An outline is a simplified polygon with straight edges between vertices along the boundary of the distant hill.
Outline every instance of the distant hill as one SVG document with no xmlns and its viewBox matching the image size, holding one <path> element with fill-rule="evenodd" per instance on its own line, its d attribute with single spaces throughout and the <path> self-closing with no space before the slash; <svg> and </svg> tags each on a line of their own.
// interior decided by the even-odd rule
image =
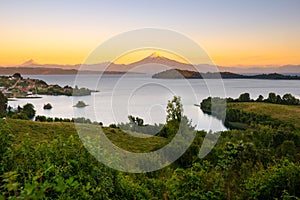
<svg viewBox="0 0 300 200">
<path fill-rule="evenodd" d="M 27 67 L 0 67 L 0 75 L 11 75 L 15 73 L 19 73 L 25 75 L 66 75 L 79 74 L 77 73 L 84 74 L 91 74 L 100 73 L 100 71 L 81 70 L 79 71 L 75 69 L 71 69 L 55 68 L 47 68 L 43 67 L 39 68 Z M 106 71 L 103 73 L 108 74 L 122 74 L 126 72 L 116 72 Z"/>
<path fill-rule="evenodd" d="M 284 75 L 276 73 L 269 74 L 249 75 L 245 75 L 237 74 L 229 72 L 211 72 L 201 73 L 193 71 L 175 69 L 171 69 L 153 75 L 152 78 L 165 79 L 181 79 L 185 78 L 188 79 L 221 79 L 219 78 L 226 79 L 262 79 L 283 80 L 300 80 L 300 76 L 296 76 Z"/>
<path fill-rule="evenodd" d="M 243 74 L 256 74 L 263 73 L 267 74 L 271 73 L 288 74 L 299 74 L 300 76 L 300 65 L 284 65 L 282 66 L 265 66 L 247 67 L 228 67 L 218 66 L 219 71 L 229 71 L 234 73 Z"/>
</svg>

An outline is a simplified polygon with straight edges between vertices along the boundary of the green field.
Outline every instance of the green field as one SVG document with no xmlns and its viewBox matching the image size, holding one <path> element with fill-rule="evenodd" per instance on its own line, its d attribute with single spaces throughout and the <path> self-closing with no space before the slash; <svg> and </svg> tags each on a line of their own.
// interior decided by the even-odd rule
<svg viewBox="0 0 300 200">
<path fill-rule="evenodd" d="M 300 128 L 300 106 L 292 106 L 266 103 L 252 102 L 243 102 L 239 103 L 227 103 L 228 109 L 237 109 L 241 110 L 245 112 L 255 112 L 253 113 L 268 115 L 273 118 L 284 122 L 291 123 L 295 125 L 295 127 Z"/>
<path fill-rule="evenodd" d="M 96 125 L 88 124 L 76 124 L 68 122 L 36 122 L 25 120 L 8 119 L 6 126 L 8 126 L 14 134 L 14 138 L 17 143 L 25 139 L 29 139 L 35 144 L 47 143 L 57 138 L 62 138 L 66 139 L 71 136 L 78 137 L 77 129 L 85 128 L 92 131 L 96 128 L 100 129 L 100 126 Z M 103 127 L 102 129 L 110 141 L 119 147 L 129 151 L 141 153 L 142 152 L 149 152 L 158 149 L 166 144 L 169 141 L 165 138 L 156 136 L 146 137 L 148 136 L 144 134 L 134 133 L 128 133 L 116 128 Z"/>
</svg>

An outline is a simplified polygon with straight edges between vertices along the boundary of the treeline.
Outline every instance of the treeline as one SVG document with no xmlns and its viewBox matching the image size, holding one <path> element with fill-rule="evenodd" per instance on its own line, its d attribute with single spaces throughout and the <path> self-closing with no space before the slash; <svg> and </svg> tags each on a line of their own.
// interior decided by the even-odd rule
<svg viewBox="0 0 300 200">
<path fill-rule="evenodd" d="M 257 114 L 253 112 L 246 112 L 236 109 L 229 108 L 226 112 L 226 118 L 224 122 L 224 125 L 229 128 L 246 129 L 250 127 L 254 127 L 259 124 L 266 125 L 267 125 L 273 128 L 278 128 L 276 127 L 282 126 L 282 122 L 280 120 L 274 119 L 267 115 L 263 114 Z M 287 125 L 294 128 L 293 124 L 285 124 Z"/>
<path fill-rule="evenodd" d="M 236 99 L 230 98 L 226 98 L 226 101 L 229 102 L 263 102 L 276 104 L 289 105 L 300 105 L 300 100 L 295 97 L 291 94 L 290 93 L 284 94 L 281 98 L 281 96 L 273 92 L 269 93 L 269 94 L 267 98 L 266 98 L 261 95 L 256 99 L 255 100 L 250 98 L 250 94 L 248 93 L 244 93 L 239 96 L 240 97 Z"/>
<path fill-rule="evenodd" d="M 34 110 L 34 105 L 30 103 L 25 104 L 23 107 L 19 106 L 16 107 L 18 108 L 13 108 L 13 107 L 6 105 L 8 104 L 8 100 L 6 96 L 0 91 L 0 117 L 7 117 L 15 119 L 21 119 L 28 120 L 33 119 L 36 113 L 35 108 Z"/>
<path fill-rule="evenodd" d="M 35 121 L 42 122 L 72 122 L 86 124 L 90 124 L 101 125 L 102 127 L 103 123 L 102 122 L 92 121 L 90 119 L 82 117 L 74 118 L 68 119 L 70 118 L 63 118 L 53 117 L 55 118 L 49 117 L 39 115 L 35 117 Z"/>
<path fill-rule="evenodd" d="M 148 124 L 144 124 L 144 120 L 141 118 L 130 115 L 128 116 L 129 122 L 127 123 L 120 123 L 116 126 L 123 130 L 127 130 L 128 131 L 142 133 L 151 135 L 155 135 L 162 129 L 164 125 L 162 124 L 156 124 L 152 125 Z"/>
<path fill-rule="evenodd" d="M 19 106 L 15 109 L 10 106 L 8 106 L 6 114 L 6 118 L 7 117 L 14 119 L 17 119 L 30 120 L 34 118 L 36 112 L 33 105 L 34 104 L 28 103 L 23 106 L 24 107 Z"/>
</svg>

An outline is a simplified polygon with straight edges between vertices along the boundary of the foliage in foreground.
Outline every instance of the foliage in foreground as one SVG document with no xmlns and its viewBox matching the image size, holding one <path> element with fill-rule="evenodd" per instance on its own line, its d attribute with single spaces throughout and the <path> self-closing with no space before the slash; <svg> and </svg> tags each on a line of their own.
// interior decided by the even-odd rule
<svg viewBox="0 0 300 200">
<path fill-rule="evenodd" d="M 194 140 L 187 151 L 175 162 L 169 166 L 158 171 L 139 174 L 130 174 L 116 171 L 100 163 L 88 152 L 78 136 L 74 124 L 70 122 L 35 122 L 24 120 L 8 119 L 6 123 L 0 123 L 0 199 L 141 199 L 296 199 L 300 198 L 300 131 L 298 126 L 291 126 L 289 122 L 284 121 L 280 118 L 274 119 L 270 115 L 262 116 L 258 113 L 243 111 L 237 116 L 233 112 L 230 117 L 248 124 L 245 130 L 232 130 L 222 132 L 217 144 L 213 150 L 203 159 L 198 158 L 199 149 L 204 138 L 214 138 L 214 134 L 198 131 Z M 140 153 L 154 151 L 167 144 L 177 132 L 184 133 L 195 133 L 188 119 L 183 116 L 183 111 L 181 107 L 176 105 L 177 100 L 168 102 L 170 112 L 165 125 L 157 136 L 145 138 L 136 138 L 114 126 L 102 128 L 106 135 L 114 144 L 128 151 Z M 85 128 L 92 126 L 100 128 L 99 124 L 82 123 L 75 125 Z M 140 119 L 134 118 L 131 125 L 143 125 Z"/>
<path fill-rule="evenodd" d="M 276 139 L 279 130 L 261 126 L 261 130 L 229 131 L 223 133 L 217 145 L 213 150 L 204 160 L 194 159 L 191 166 L 177 162 L 168 167 L 155 172 L 143 174 L 129 174 L 116 171 L 109 168 L 98 162 L 94 157 L 90 155 L 84 147 L 71 123 L 45 123 L 15 120 L 9 120 L 6 124 L 2 124 L 0 137 L 1 147 L 0 167 L 1 185 L 0 193 L 3 198 L 13 197 L 20 198 L 31 198 L 68 199 L 72 198 L 91 199 L 162 199 L 166 196 L 170 199 L 271 199 L 275 198 L 284 199 L 294 196 L 300 196 L 298 188 L 300 187 L 299 143 L 288 138 L 281 140 Z M 115 138 L 113 142 L 122 148 L 130 150 L 130 145 L 140 146 L 138 142 L 124 144 L 126 133 L 114 128 L 106 128 L 107 136 Z M 185 161 L 192 156 L 197 159 L 198 150 L 205 133 L 199 132 L 188 154 L 180 158 Z M 300 133 L 294 133 L 298 138 Z M 18 126 L 24 127 L 21 131 Z M 121 140 L 116 140 L 119 136 Z M 165 145 L 164 141 L 160 145 Z"/>
</svg>

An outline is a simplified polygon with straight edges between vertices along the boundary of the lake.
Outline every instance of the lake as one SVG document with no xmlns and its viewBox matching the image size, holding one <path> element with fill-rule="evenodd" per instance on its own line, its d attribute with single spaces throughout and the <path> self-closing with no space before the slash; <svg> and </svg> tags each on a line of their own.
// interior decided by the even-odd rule
<svg viewBox="0 0 300 200">
<path fill-rule="evenodd" d="M 9 101 L 9 105 L 13 107 L 21 106 L 27 103 L 32 103 L 35 107 L 36 111 L 36 115 L 43 115 L 51 117 L 60 117 L 64 118 L 83 117 L 91 119 L 93 121 L 101 121 L 105 126 L 114 123 L 128 122 L 128 115 L 137 116 L 144 119 L 145 123 L 151 124 L 158 123 L 164 123 L 166 116 L 166 106 L 168 101 L 175 95 L 181 97 L 184 109 L 184 113 L 192 122 L 198 130 L 215 131 L 226 130 L 221 121 L 203 113 L 200 108 L 193 104 L 200 104 L 201 100 L 210 96 L 230 97 L 237 98 L 241 93 L 248 92 L 254 100 L 261 94 L 266 98 L 269 92 L 274 92 L 281 95 L 286 93 L 290 93 L 299 98 L 300 94 L 300 80 L 268 80 L 238 79 L 212 80 L 192 79 L 188 80 L 184 79 L 152 79 L 151 75 L 137 74 L 115 75 L 93 75 L 81 75 L 76 77 L 76 75 L 29 75 L 24 77 L 34 78 L 43 80 L 49 84 L 57 84 L 61 86 L 66 85 L 84 87 L 100 91 L 89 96 L 75 97 L 41 95 L 43 98 L 35 99 L 19 99 L 16 101 Z M 83 101 L 90 106 L 82 108 L 77 108 L 72 106 L 79 100 Z M 44 110 L 43 105 L 47 103 L 51 103 L 53 107 L 51 110 Z"/>
</svg>

